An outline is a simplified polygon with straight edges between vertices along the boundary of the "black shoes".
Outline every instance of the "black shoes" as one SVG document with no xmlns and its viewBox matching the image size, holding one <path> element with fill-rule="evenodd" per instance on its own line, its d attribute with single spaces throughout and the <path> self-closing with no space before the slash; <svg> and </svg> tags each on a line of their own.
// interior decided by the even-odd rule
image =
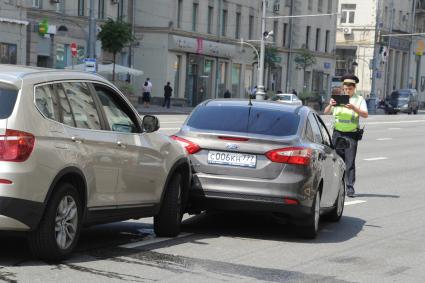
<svg viewBox="0 0 425 283">
<path fill-rule="evenodd" d="M 347 193 L 347 197 L 354 198 L 355 197 L 355 193 L 354 190 L 348 190 Z"/>
</svg>

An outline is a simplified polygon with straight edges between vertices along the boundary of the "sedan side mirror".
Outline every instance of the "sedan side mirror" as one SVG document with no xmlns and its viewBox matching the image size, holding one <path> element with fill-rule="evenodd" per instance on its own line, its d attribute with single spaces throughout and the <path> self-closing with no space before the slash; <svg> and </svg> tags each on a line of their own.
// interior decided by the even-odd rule
<svg viewBox="0 0 425 283">
<path fill-rule="evenodd" d="M 151 115 L 147 115 L 143 117 L 142 126 L 143 130 L 148 133 L 154 132 L 158 130 L 160 127 L 159 121 L 157 117 Z"/>
<path fill-rule="evenodd" d="M 349 148 L 350 144 L 348 140 L 346 138 L 342 137 L 338 137 L 336 141 L 335 148 L 336 149 L 340 150 Z"/>
</svg>

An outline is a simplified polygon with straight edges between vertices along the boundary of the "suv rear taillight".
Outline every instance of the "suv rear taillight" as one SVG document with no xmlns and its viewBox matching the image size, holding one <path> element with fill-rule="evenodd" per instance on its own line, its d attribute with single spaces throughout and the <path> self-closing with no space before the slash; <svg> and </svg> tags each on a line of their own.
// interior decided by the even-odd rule
<svg viewBox="0 0 425 283">
<path fill-rule="evenodd" d="M 31 153 L 34 147 L 35 138 L 32 134 L 20 131 L 15 130 L 7 129 L 5 135 L 0 135 L 0 161 L 22 162 L 27 160 Z"/>
<path fill-rule="evenodd" d="M 267 158 L 273 162 L 290 164 L 301 165 L 309 165 L 311 160 L 312 152 L 312 148 L 298 147 L 287 147 L 289 148 L 284 148 L 272 150 L 265 154 Z"/>
<path fill-rule="evenodd" d="M 193 154 L 198 152 L 201 150 L 200 146 L 192 142 L 177 136 L 174 135 L 170 137 L 175 140 L 184 147 L 189 154 Z"/>
</svg>

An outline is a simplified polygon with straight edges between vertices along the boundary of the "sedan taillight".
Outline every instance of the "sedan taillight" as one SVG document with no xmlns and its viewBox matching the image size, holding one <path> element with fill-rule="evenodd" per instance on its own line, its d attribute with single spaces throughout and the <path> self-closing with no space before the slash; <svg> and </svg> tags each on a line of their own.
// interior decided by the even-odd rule
<svg viewBox="0 0 425 283">
<path fill-rule="evenodd" d="M 201 150 L 200 146 L 192 142 L 175 135 L 171 136 L 172 140 L 173 139 L 183 146 L 189 154 L 193 154 L 198 152 Z"/>
<path fill-rule="evenodd" d="M 35 138 L 32 134 L 20 131 L 15 130 L 7 129 L 5 135 L 0 135 L 0 161 L 22 162 L 27 160 L 34 148 Z"/>
<path fill-rule="evenodd" d="M 290 147 L 286 148 L 277 149 L 269 151 L 265 154 L 267 158 L 273 162 L 300 165 L 305 165 L 305 166 L 310 164 L 311 157 L 313 152 L 311 148 L 301 147 Z"/>
</svg>

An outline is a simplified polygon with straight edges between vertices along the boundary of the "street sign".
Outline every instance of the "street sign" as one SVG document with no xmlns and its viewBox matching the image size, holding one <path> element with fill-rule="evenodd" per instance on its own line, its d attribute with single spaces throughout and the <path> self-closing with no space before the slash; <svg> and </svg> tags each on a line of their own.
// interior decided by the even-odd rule
<svg viewBox="0 0 425 283">
<path fill-rule="evenodd" d="M 71 55 L 74 57 L 76 57 L 78 53 L 77 50 L 77 44 L 74 42 L 72 42 L 71 45 Z"/>
<path fill-rule="evenodd" d="M 96 66 L 97 65 L 96 63 L 96 59 L 94 58 L 86 58 L 85 61 L 85 71 L 88 72 L 96 73 L 96 68 L 97 70 Z"/>
</svg>

